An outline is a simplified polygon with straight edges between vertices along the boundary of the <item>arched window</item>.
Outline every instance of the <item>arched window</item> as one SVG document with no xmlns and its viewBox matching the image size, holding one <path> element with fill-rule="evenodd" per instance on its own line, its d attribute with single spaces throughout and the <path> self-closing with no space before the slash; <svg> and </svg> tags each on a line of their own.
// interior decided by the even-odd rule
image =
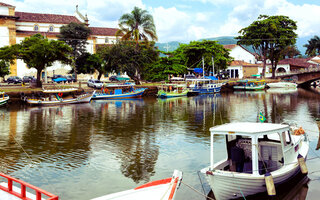
<svg viewBox="0 0 320 200">
<path fill-rule="evenodd" d="M 36 23 L 34 26 L 34 31 L 39 31 L 39 27 Z"/>
<path fill-rule="evenodd" d="M 54 30 L 54 29 L 53 25 L 50 25 L 49 28 L 49 32 L 53 32 Z"/>
<path fill-rule="evenodd" d="M 109 43 L 109 40 L 107 36 L 105 39 L 105 43 Z"/>
</svg>

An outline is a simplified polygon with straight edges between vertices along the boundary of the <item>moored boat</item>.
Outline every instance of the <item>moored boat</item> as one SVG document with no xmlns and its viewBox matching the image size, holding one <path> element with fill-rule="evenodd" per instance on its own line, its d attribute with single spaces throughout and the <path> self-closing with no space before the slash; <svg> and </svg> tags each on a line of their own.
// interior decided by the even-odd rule
<svg viewBox="0 0 320 200">
<path fill-rule="evenodd" d="M 188 79 L 188 80 L 187 84 L 189 89 L 191 92 L 195 92 L 201 94 L 208 94 L 219 93 L 223 84 L 221 83 L 219 83 L 211 79 L 204 78 L 200 78 L 198 79 Z"/>
<path fill-rule="evenodd" d="M 2 173 L 0 173 L 0 176 L 5 179 L 6 179 L 6 182 L 2 182 L 0 185 L 0 199 L 3 200 L 16 200 L 20 199 L 25 200 L 36 200 L 34 199 L 41 200 L 57 200 L 60 198 L 59 197 L 48 192 L 44 190 L 25 182 L 12 177 Z M 31 193 L 32 191 L 36 194 Z"/>
<path fill-rule="evenodd" d="M 142 96 L 144 92 L 147 88 L 134 88 L 133 85 L 129 84 L 125 84 L 121 85 L 107 85 L 106 87 L 102 88 L 100 92 L 95 93 L 92 98 L 95 99 L 114 99 L 133 98 L 137 98 L 142 97 Z"/>
<path fill-rule="evenodd" d="M 271 88 L 297 88 L 297 84 L 295 83 L 280 81 L 282 82 L 278 82 L 268 83 L 267 86 Z"/>
<path fill-rule="evenodd" d="M 178 189 L 180 185 L 182 178 L 182 172 L 175 169 L 172 177 L 160 180 L 153 181 L 145 184 L 133 189 L 115 193 L 96 198 L 92 199 L 93 200 L 148 200 L 174 200 L 175 198 L 176 192 Z"/>
<path fill-rule="evenodd" d="M 33 105 L 58 105 L 65 104 L 84 103 L 88 103 L 91 101 L 92 97 L 95 93 L 95 91 L 91 93 L 84 93 L 78 94 L 76 93 L 78 89 L 79 88 L 53 88 L 51 89 L 43 89 L 42 94 L 41 96 L 35 97 L 24 97 L 24 99 L 28 104 Z"/>
<path fill-rule="evenodd" d="M 4 93 L 6 92 L 0 92 L 0 106 L 3 105 L 7 104 L 7 103 L 9 100 L 10 99 L 8 95 L 6 94 Z"/>
<path fill-rule="evenodd" d="M 257 123 L 242 122 L 226 124 L 214 127 L 210 129 L 211 135 L 211 144 L 210 165 L 200 171 L 205 175 L 217 200 L 239 198 L 267 191 L 265 177 L 269 173 L 272 175 L 275 187 L 288 181 L 301 171 L 299 166 L 298 157 L 306 158 L 309 147 L 308 141 L 302 129 L 297 129 L 292 126 L 285 124 Z M 225 151 L 225 155 L 219 156 L 219 158 L 214 158 L 217 152 Z M 220 138 L 217 140 L 214 138 Z"/>
<path fill-rule="evenodd" d="M 235 83 L 237 84 L 233 86 L 233 89 L 236 90 L 264 90 L 266 85 L 265 82 L 265 80 L 240 80 Z"/>
<path fill-rule="evenodd" d="M 185 85 L 171 84 L 168 84 L 160 86 L 158 90 L 157 97 L 162 98 L 169 98 L 178 97 L 187 96 L 189 91 L 186 87 Z"/>
</svg>

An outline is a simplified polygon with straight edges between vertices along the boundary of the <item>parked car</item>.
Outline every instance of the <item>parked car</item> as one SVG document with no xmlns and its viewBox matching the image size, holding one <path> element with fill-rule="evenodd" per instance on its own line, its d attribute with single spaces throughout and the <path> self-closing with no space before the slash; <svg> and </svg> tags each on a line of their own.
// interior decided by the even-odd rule
<svg viewBox="0 0 320 200">
<path fill-rule="evenodd" d="M 67 78 L 61 75 L 55 75 L 52 77 L 52 81 L 58 83 L 62 83 L 62 82 L 66 83 L 68 81 Z"/>
<path fill-rule="evenodd" d="M 103 87 L 103 83 L 99 80 L 93 79 L 89 79 L 87 83 L 88 87 L 98 88 L 102 88 Z"/>
<path fill-rule="evenodd" d="M 72 76 L 70 75 L 66 75 L 68 76 L 64 76 L 66 77 L 68 82 L 70 83 L 71 82 L 76 82 L 76 79 Z"/>
<path fill-rule="evenodd" d="M 16 76 L 11 76 L 7 79 L 7 83 L 9 84 L 12 83 L 17 84 L 18 83 L 22 83 L 22 79 L 20 77 Z"/>
<path fill-rule="evenodd" d="M 24 84 L 25 83 L 28 83 L 36 80 L 37 79 L 32 76 L 24 76 L 22 80 Z"/>
<path fill-rule="evenodd" d="M 118 82 L 119 80 L 118 81 L 117 76 L 110 76 L 109 79 L 109 81 L 114 82 L 114 81 Z"/>
</svg>

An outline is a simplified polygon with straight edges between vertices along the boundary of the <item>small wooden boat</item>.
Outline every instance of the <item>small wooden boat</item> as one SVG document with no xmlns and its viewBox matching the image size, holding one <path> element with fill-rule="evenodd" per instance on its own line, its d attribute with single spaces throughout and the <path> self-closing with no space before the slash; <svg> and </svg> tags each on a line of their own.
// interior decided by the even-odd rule
<svg viewBox="0 0 320 200">
<path fill-rule="evenodd" d="M 271 88 L 297 88 L 297 84 L 295 83 L 281 81 L 281 82 L 268 83 L 267 86 Z"/>
<path fill-rule="evenodd" d="M 42 94 L 43 92 L 43 95 L 36 97 L 24 97 L 24 99 L 28 104 L 33 105 L 58 105 L 65 104 L 84 103 L 88 103 L 91 101 L 92 97 L 95 93 L 95 90 L 93 93 L 89 93 L 75 94 L 75 92 L 79 89 L 77 88 L 65 88 L 61 89 L 54 88 L 52 89 L 43 89 Z"/>
<path fill-rule="evenodd" d="M 267 191 L 265 177 L 269 172 L 273 178 L 273 181 L 276 186 L 287 182 L 301 171 L 299 164 L 301 156 L 303 162 L 307 155 L 309 148 L 309 143 L 302 128 L 297 129 L 293 126 L 286 124 L 256 123 L 242 122 L 226 124 L 214 127 L 210 129 L 211 135 L 211 145 L 210 166 L 201 170 L 205 175 L 211 187 L 215 197 L 218 200 L 239 198 Z M 219 158 L 214 158 L 215 155 L 219 155 Z M 224 155 L 220 154 L 225 151 Z"/>
<path fill-rule="evenodd" d="M 177 189 L 179 188 L 182 178 L 182 172 L 177 170 L 175 170 L 172 177 L 166 179 L 158 180 L 145 184 L 133 189 L 120 192 L 111 194 L 104 196 L 92 199 L 93 200 L 174 200 L 176 193 Z"/>
<path fill-rule="evenodd" d="M 95 99 L 114 99 L 133 98 L 138 98 L 142 96 L 144 92 L 147 88 L 134 88 L 133 85 L 129 84 L 115 84 L 111 85 L 107 85 L 104 89 L 103 87 L 100 92 L 96 92 L 93 96 L 92 98 Z"/>
<path fill-rule="evenodd" d="M 57 200 L 60 198 L 59 197 L 48 192 L 37 187 L 20 180 L 14 178 L 5 174 L 1 173 L 0 174 L 1 177 L 7 180 L 6 182 L 2 182 L 0 185 L 0 199 L 3 200 L 16 200 L 20 199 L 25 200 Z M 32 191 L 36 194 L 31 193 Z M 19 187 L 17 186 L 15 185 L 19 185 Z"/>
<path fill-rule="evenodd" d="M 165 84 L 167 85 L 162 85 L 158 90 L 157 97 L 162 98 L 169 98 L 178 97 L 187 96 L 187 95 L 189 91 L 186 87 L 185 85 L 169 84 Z"/>
<path fill-rule="evenodd" d="M 266 85 L 265 82 L 265 80 L 240 80 L 235 83 L 237 84 L 233 86 L 233 89 L 236 90 L 264 90 Z"/>
<path fill-rule="evenodd" d="M 9 96 L 6 94 L 4 93 L 6 92 L 0 92 L 0 106 L 3 105 L 5 105 L 9 100 Z"/>
<path fill-rule="evenodd" d="M 188 79 L 187 82 L 188 87 L 190 91 L 190 92 L 195 93 L 204 94 L 208 94 L 219 93 L 223 84 L 222 83 L 218 83 L 215 81 L 211 79 L 203 78 L 199 78 L 201 79 Z"/>
</svg>

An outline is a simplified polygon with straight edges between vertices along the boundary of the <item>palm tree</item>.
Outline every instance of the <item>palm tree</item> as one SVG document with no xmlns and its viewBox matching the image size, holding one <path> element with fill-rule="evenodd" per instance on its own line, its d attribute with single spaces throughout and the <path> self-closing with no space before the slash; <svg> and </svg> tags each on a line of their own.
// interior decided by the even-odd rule
<svg viewBox="0 0 320 200">
<path fill-rule="evenodd" d="M 317 36 L 315 36 L 309 40 L 307 45 L 306 43 L 305 45 L 303 46 L 307 48 L 306 53 L 307 55 L 311 56 L 315 56 L 319 54 L 320 52 L 320 38 Z"/>
<path fill-rule="evenodd" d="M 136 42 L 136 48 L 138 48 L 140 39 L 141 40 L 145 41 L 148 45 L 149 39 L 149 38 L 153 41 L 157 41 L 156 28 L 154 23 L 153 16 L 149 14 L 148 13 L 147 11 L 137 7 L 134 7 L 133 12 L 122 15 L 119 21 L 119 25 L 120 29 L 116 32 L 116 36 L 122 35 L 122 40 L 132 40 Z"/>
</svg>

